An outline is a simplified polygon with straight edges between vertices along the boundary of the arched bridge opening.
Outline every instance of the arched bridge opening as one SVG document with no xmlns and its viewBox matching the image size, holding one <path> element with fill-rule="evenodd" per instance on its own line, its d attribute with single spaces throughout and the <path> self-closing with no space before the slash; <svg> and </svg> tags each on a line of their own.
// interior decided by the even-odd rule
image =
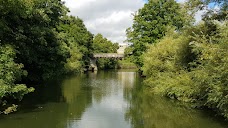
<svg viewBox="0 0 228 128">
<path fill-rule="evenodd" d="M 93 58 L 113 58 L 120 59 L 124 58 L 124 54 L 112 53 L 95 53 L 94 55 L 93 53 Z"/>
<path fill-rule="evenodd" d="M 122 60 L 120 59 L 124 58 L 124 54 L 112 53 L 94 53 L 91 59 L 90 60 L 90 69 L 89 70 L 93 71 L 97 71 L 98 69 L 96 63 L 97 59 L 102 58 L 107 58 L 118 59 Z"/>
</svg>

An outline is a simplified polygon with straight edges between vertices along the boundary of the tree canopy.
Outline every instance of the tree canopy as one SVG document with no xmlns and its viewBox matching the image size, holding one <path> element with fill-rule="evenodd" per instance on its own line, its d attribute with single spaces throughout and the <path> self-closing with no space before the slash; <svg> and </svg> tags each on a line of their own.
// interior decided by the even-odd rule
<svg viewBox="0 0 228 128">
<path fill-rule="evenodd" d="M 174 26 L 177 31 L 181 29 L 184 25 L 185 20 L 184 19 L 184 13 L 181 9 L 180 5 L 174 0 L 150 0 L 145 4 L 143 8 L 138 10 L 139 11 L 134 14 L 134 22 L 132 27 L 127 29 L 127 31 L 128 41 L 133 43 L 134 48 L 133 53 L 134 56 L 136 56 L 136 61 L 135 61 L 138 65 L 142 65 L 140 58 L 140 57 L 146 50 L 146 45 L 149 44 L 155 43 L 158 39 L 160 39 L 165 36 L 168 28 Z"/>
</svg>

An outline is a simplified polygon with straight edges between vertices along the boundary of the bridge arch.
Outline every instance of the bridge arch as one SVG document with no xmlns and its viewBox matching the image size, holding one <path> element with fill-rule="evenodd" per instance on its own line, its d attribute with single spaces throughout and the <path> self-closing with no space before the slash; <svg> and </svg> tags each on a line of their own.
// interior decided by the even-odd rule
<svg viewBox="0 0 228 128">
<path fill-rule="evenodd" d="M 124 54 L 112 53 L 94 53 L 91 59 L 90 60 L 90 70 L 93 71 L 97 71 L 98 69 L 96 63 L 97 59 L 100 58 L 109 58 L 120 59 L 124 58 Z"/>
<path fill-rule="evenodd" d="M 120 59 L 124 58 L 124 54 L 112 53 L 94 53 L 93 56 L 93 58 L 115 58 Z"/>
</svg>

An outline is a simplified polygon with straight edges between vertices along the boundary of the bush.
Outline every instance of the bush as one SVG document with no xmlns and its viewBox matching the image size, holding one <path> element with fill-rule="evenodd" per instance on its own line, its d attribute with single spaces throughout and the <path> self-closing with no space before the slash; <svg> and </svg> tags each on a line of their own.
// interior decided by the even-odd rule
<svg viewBox="0 0 228 128">
<path fill-rule="evenodd" d="M 15 51 L 14 50 L 11 46 L 7 45 L 3 46 L 0 46 L 0 106 L 6 106 L 8 101 L 5 99 L 14 99 L 21 100 L 25 94 L 26 94 L 33 91 L 35 89 L 31 88 L 27 88 L 25 84 L 17 84 L 18 81 L 20 81 L 21 77 L 26 75 L 27 73 L 26 71 L 22 70 L 23 66 L 23 64 L 18 64 L 14 62 L 15 55 Z"/>
<path fill-rule="evenodd" d="M 227 78 L 228 74 L 228 48 L 227 44 L 228 40 L 228 31 L 227 22 L 222 23 L 212 23 L 215 29 L 208 31 L 209 26 L 206 23 L 190 28 L 186 32 L 192 31 L 194 33 L 190 34 L 186 33 L 175 38 L 173 35 L 164 37 L 159 43 L 152 45 L 144 56 L 144 65 L 142 68 L 147 78 L 144 82 L 151 88 L 152 92 L 161 94 L 176 99 L 187 102 L 195 103 L 196 106 L 201 107 L 207 107 L 212 109 L 216 111 L 221 115 L 228 119 L 228 82 Z"/>
</svg>

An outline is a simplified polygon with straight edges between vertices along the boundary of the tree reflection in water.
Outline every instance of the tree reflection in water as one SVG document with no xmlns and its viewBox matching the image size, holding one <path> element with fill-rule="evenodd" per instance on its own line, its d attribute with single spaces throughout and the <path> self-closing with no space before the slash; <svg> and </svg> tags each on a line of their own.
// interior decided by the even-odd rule
<svg viewBox="0 0 228 128">
<path fill-rule="evenodd" d="M 132 88 L 131 97 L 125 97 L 129 100 L 130 104 L 130 105 L 125 115 L 126 119 L 128 119 L 131 123 L 133 128 L 225 128 L 227 125 L 227 123 L 219 121 L 214 117 L 210 115 L 204 111 L 198 110 L 193 109 L 177 101 L 171 100 L 157 95 L 153 95 L 149 92 L 147 91 L 146 87 L 143 87 L 142 82 L 138 81 L 136 86 L 134 86 L 133 90 Z"/>
</svg>

